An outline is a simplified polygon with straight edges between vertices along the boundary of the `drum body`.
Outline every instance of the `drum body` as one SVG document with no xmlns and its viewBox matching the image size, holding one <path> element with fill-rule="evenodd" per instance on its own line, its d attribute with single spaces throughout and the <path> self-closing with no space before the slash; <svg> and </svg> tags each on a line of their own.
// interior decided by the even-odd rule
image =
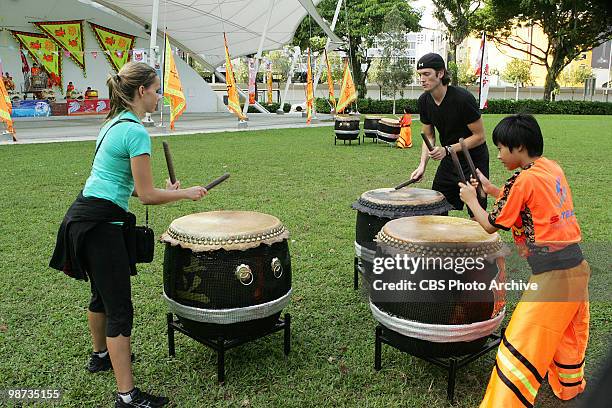
<svg viewBox="0 0 612 408">
<path fill-rule="evenodd" d="M 370 305 L 373 315 L 402 345 L 404 349 L 412 354 L 429 357 L 449 357 L 475 353 L 483 347 L 489 335 L 499 327 L 505 315 L 505 293 L 498 284 L 505 281 L 504 246 L 497 234 L 488 234 L 474 221 L 451 217 L 429 216 L 418 216 L 393 220 L 386 224 L 377 236 L 376 258 L 415 259 L 416 263 L 391 264 L 381 273 L 375 274 L 373 269 L 366 271 L 371 281 L 380 280 L 369 287 Z M 383 282 L 396 282 L 403 281 L 406 286 L 398 290 L 379 291 Z M 410 290 L 407 282 L 414 282 Z"/>
<path fill-rule="evenodd" d="M 395 144 L 400 133 L 401 128 L 399 120 L 386 118 L 383 118 L 379 121 L 378 126 L 377 135 L 379 140 L 383 141 L 388 143 Z"/>
<path fill-rule="evenodd" d="M 31 76 L 31 84 L 32 88 L 43 89 L 41 88 L 46 88 L 46 77 L 41 74 L 37 75 L 35 75 Z"/>
<path fill-rule="evenodd" d="M 287 242 L 288 232 L 276 217 L 260 213 L 244 211 L 215 211 L 190 215 L 174 220 L 161 240 L 166 243 L 164 263 L 164 295 L 171 311 L 176 315 L 187 330 L 196 335 L 204 338 L 219 337 L 241 337 L 259 333 L 274 326 L 283 308 L 288 304 L 291 293 L 291 261 Z"/>
<path fill-rule="evenodd" d="M 359 116 L 349 115 L 336 115 L 335 120 L 335 125 L 334 130 L 336 138 L 342 140 L 355 140 L 359 138 L 360 126 L 360 120 Z"/>
<path fill-rule="evenodd" d="M 416 188 L 405 188 L 398 190 L 391 188 L 382 188 L 364 192 L 359 199 L 351 207 L 357 210 L 355 242 L 355 251 L 358 262 L 359 271 L 363 274 L 366 269 L 371 268 L 376 249 L 375 239 L 378 233 L 388 221 L 403 217 L 446 214 L 452 207 L 446 200 L 442 193 L 432 190 Z"/>
<path fill-rule="evenodd" d="M 368 115 L 364 118 L 364 132 L 365 136 L 375 139 L 377 138 L 377 134 L 379 121 L 383 118 L 382 116 Z"/>
</svg>

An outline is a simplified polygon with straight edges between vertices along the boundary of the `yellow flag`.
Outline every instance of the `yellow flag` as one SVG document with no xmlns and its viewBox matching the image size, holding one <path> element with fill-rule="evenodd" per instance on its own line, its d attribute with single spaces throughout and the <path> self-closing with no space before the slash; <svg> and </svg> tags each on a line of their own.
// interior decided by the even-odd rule
<svg viewBox="0 0 612 408">
<path fill-rule="evenodd" d="M 7 128 L 8 132 L 13 135 L 13 141 L 17 141 L 14 135 L 15 131 L 13 126 L 13 122 L 11 117 L 12 107 L 11 101 L 7 91 L 1 78 L 0 81 L 0 120 L 6 123 Z"/>
<path fill-rule="evenodd" d="M 225 53 L 226 57 L 226 81 L 228 97 L 228 109 L 236 114 L 241 120 L 245 118 L 240 107 L 239 98 L 238 93 L 236 87 L 235 79 L 231 62 L 228 49 L 226 36 L 224 32 Z"/>
<path fill-rule="evenodd" d="M 164 97 L 168 98 L 170 102 L 170 129 L 174 129 L 174 122 L 185 110 L 186 106 L 186 102 L 178 72 L 172 54 L 172 50 L 167 36 L 166 35 L 164 65 L 164 72 L 163 76 L 164 80 L 164 87 L 163 85 Z"/>
<path fill-rule="evenodd" d="M 327 69 L 327 80 L 329 92 L 329 99 L 335 111 L 336 107 L 336 104 L 334 92 L 334 85 L 331 72 L 331 69 L 327 53 L 327 52 L 326 48 L 324 51 Z"/>
<path fill-rule="evenodd" d="M 70 21 L 57 21 L 35 22 L 33 23 L 60 47 L 65 51 L 64 55 L 70 57 L 83 71 L 85 76 L 85 60 L 83 28 L 83 20 L 72 20 Z"/>
<path fill-rule="evenodd" d="M 313 82 L 311 66 L 310 49 L 308 49 L 307 64 L 307 75 L 306 98 L 307 122 L 307 124 L 310 124 L 312 118 L 313 110 L 314 97 L 313 86 Z"/>
<path fill-rule="evenodd" d="M 117 72 L 131 59 L 130 51 L 133 47 L 135 40 L 135 36 L 114 30 L 89 22 L 101 49 L 103 49 L 105 57 Z"/>
<path fill-rule="evenodd" d="M 339 113 L 343 111 L 349 104 L 357 99 L 357 94 L 356 90 L 349 67 L 347 60 L 345 65 L 341 89 L 341 94 L 336 107 L 336 111 Z"/>
</svg>

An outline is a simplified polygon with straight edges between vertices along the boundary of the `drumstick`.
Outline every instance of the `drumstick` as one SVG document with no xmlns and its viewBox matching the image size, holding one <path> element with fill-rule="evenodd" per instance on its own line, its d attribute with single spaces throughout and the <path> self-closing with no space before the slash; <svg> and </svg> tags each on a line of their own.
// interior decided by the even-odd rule
<svg viewBox="0 0 612 408">
<path fill-rule="evenodd" d="M 430 152 L 434 149 L 434 147 L 431 143 L 427 136 L 422 132 L 421 131 L 421 136 L 423 139 L 423 140 L 427 147 Z"/>
<path fill-rule="evenodd" d="M 166 161 L 168 169 L 170 180 L 172 184 L 176 184 L 176 180 L 175 173 L 172 158 L 167 142 L 164 141 L 162 142 Z"/>
<path fill-rule="evenodd" d="M 478 182 L 476 188 L 479 197 L 487 197 L 483 190 L 479 179 L 477 175 L 475 166 L 468 149 L 464 139 L 460 137 L 459 143 L 468 164 L 471 172 L 473 176 Z"/>
<path fill-rule="evenodd" d="M 452 149 L 449 149 L 451 156 L 453 162 L 459 175 L 460 179 L 462 183 L 467 184 L 467 181 L 464 173 L 460 164 L 459 160 L 455 151 L 451 148 Z"/>
<path fill-rule="evenodd" d="M 230 177 L 230 175 L 229 173 L 225 173 L 225 174 L 212 181 L 212 182 L 205 186 L 204 188 L 208 191 L 214 187 L 221 183 Z"/>
<path fill-rule="evenodd" d="M 416 182 L 418 181 L 415 179 L 411 179 L 409 180 L 404 182 L 394 188 L 395 190 L 399 190 L 400 189 Z"/>
</svg>

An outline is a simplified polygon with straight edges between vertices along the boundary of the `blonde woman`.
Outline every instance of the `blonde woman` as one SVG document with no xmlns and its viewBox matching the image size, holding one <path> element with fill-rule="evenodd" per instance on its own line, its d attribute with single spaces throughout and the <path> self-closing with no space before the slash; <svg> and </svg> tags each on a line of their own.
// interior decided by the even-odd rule
<svg viewBox="0 0 612 408">
<path fill-rule="evenodd" d="M 197 186 L 181 190 L 178 180 L 174 185 L 166 180 L 166 189 L 154 188 L 150 159 L 151 139 L 140 120 L 145 114 L 155 112 L 160 98 L 160 80 L 154 69 L 143 63 L 128 63 L 118 73 L 107 80 L 109 90 L 111 109 L 97 139 L 92 170 L 83 190 L 69 209 L 60 227 L 56 246 L 50 266 L 78 279 L 90 280 L 92 296 L 88 309 L 88 322 L 93 344 L 93 351 L 87 369 L 93 373 L 113 369 L 118 389 L 115 407 L 159 407 L 168 403 L 168 398 L 149 394 L 136 388 L 133 380 L 130 342 L 133 321 L 130 276 L 135 274 L 134 257 L 126 245 L 135 222 L 134 216 L 128 212 L 128 198 L 134 194 L 144 205 L 157 205 L 185 199 L 200 200 L 207 192 L 203 187 Z"/>
</svg>

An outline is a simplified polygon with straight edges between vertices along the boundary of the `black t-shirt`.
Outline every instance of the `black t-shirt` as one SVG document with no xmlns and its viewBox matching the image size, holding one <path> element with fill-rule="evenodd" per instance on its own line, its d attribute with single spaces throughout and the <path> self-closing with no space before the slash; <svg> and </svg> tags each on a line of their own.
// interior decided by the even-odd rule
<svg viewBox="0 0 612 408">
<path fill-rule="evenodd" d="M 465 89 L 452 86 L 449 85 L 445 96 L 440 105 L 436 104 L 430 93 L 423 93 L 418 100 L 418 104 L 421 123 L 434 126 L 438 130 L 440 145 L 447 145 L 458 143 L 459 138 L 465 138 L 473 134 L 466 125 L 473 123 L 481 117 L 480 111 L 477 103 L 473 95 Z"/>
</svg>

